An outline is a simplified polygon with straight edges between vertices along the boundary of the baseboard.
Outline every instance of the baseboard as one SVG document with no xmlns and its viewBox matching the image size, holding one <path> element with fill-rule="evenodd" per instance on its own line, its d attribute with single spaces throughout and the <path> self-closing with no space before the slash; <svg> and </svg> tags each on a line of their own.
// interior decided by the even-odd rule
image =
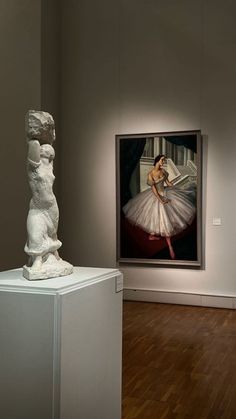
<svg viewBox="0 0 236 419">
<path fill-rule="evenodd" d="M 181 293 L 182 292 L 164 291 L 149 290 L 139 289 L 124 289 L 124 300 L 136 301 L 153 302 L 184 305 L 198 306 L 220 308 L 236 309 L 236 296 L 213 295 L 207 294 Z"/>
</svg>

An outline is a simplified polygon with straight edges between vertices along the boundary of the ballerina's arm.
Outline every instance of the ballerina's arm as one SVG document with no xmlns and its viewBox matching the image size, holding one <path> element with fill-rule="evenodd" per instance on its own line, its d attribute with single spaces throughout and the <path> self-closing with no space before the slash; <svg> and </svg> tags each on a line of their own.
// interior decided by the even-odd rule
<svg viewBox="0 0 236 419">
<path fill-rule="evenodd" d="M 165 171 L 166 177 L 165 181 L 167 185 L 168 186 L 173 187 L 174 185 L 172 181 L 169 181 L 169 173 Z"/>
<path fill-rule="evenodd" d="M 167 178 L 166 181 L 167 186 L 173 187 L 174 186 L 173 182 L 169 181 Z"/>
</svg>

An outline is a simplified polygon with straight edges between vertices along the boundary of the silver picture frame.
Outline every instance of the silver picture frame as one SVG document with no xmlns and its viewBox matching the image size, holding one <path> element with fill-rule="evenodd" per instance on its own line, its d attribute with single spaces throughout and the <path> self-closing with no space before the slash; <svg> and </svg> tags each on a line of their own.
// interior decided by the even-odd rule
<svg viewBox="0 0 236 419">
<path fill-rule="evenodd" d="M 189 131 L 125 134 L 116 135 L 116 202 L 117 252 L 117 261 L 118 265 L 126 264 L 159 266 L 164 267 L 180 267 L 196 269 L 201 269 L 203 264 L 203 254 L 202 195 L 202 136 L 200 130 Z M 167 179 L 164 183 L 164 192 L 172 198 L 168 200 L 167 217 L 171 218 L 173 213 L 173 226 L 177 217 L 183 218 L 183 229 L 177 226 L 173 227 L 174 234 L 168 239 L 168 235 L 153 233 L 143 226 L 142 221 L 145 212 L 146 218 L 154 216 L 148 208 L 156 204 L 145 205 L 149 198 L 154 199 L 150 189 L 154 187 L 147 184 L 147 179 L 154 167 L 154 159 L 162 154 L 165 158 L 162 168 L 163 173 L 167 173 Z M 193 214 L 185 223 L 184 216 L 185 208 L 180 206 L 185 205 L 185 196 L 189 199 L 191 190 L 191 205 L 196 208 L 192 210 Z M 139 201 L 143 207 L 139 211 Z M 163 208 L 158 212 L 163 213 Z M 189 206 L 187 200 L 185 206 Z M 168 180 L 171 185 L 167 185 Z M 137 218 L 134 214 L 138 213 Z"/>
</svg>

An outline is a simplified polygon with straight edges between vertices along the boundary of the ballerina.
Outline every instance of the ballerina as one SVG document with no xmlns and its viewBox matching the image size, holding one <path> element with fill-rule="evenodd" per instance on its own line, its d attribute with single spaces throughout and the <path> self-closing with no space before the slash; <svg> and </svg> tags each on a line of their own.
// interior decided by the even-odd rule
<svg viewBox="0 0 236 419">
<path fill-rule="evenodd" d="M 169 180 L 169 175 L 163 166 L 166 160 L 165 155 L 158 155 L 154 161 L 154 168 L 148 173 L 147 183 L 150 188 L 138 194 L 133 198 L 129 200 L 127 204 L 123 207 L 123 211 L 127 219 L 132 223 L 138 226 L 149 234 L 148 240 L 157 240 L 164 236 L 168 246 L 171 259 L 175 259 L 175 253 L 171 242 L 171 238 L 185 229 L 191 224 L 196 214 L 195 199 L 195 186 L 191 185 L 185 189 L 175 187 Z"/>
<path fill-rule="evenodd" d="M 38 111 L 29 111 L 26 118 L 26 124 L 28 147 L 28 153 L 27 168 L 30 187 L 32 194 L 27 220 L 27 228 L 28 236 L 24 251 L 29 255 L 28 263 L 23 269 L 23 275 L 28 279 L 41 279 L 58 276 L 67 275 L 71 273 L 73 269 L 72 265 L 64 261 L 59 257 L 58 250 L 62 244 L 57 237 L 57 232 L 59 216 L 59 212 L 56 198 L 53 192 L 53 185 L 55 178 L 53 171 L 53 161 L 55 156 L 55 152 L 52 146 L 55 139 L 55 130 L 54 121 L 51 115 L 46 112 Z"/>
</svg>

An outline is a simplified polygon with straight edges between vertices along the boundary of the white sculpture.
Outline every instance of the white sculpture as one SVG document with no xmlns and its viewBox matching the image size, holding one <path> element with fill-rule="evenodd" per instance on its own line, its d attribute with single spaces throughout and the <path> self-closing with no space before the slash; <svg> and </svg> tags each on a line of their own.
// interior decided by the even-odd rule
<svg viewBox="0 0 236 419">
<path fill-rule="evenodd" d="M 27 228 L 28 236 L 25 251 L 29 256 L 28 264 L 23 267 L 23 276 L 29 280 L 44 279 L 60 276 L 69 275 L 73 270 L 73 266 L 59 257 L 58 250 L 62 244 L 57 237 L 57 233 L 59 214 L 56 198 L 53 192 L 53 185 L 55 177 L 53 173 L 53 160 L 55 156 L 55 152 L 52 144 L 55 139 L 55 125 L 52 117 L 48 112 L 30 110 L 26 116 L 26 130 L 28 146 L 28 156 L 27 167 L 29 183 L 32 194 L 27 221 Z"/>
</svg>

